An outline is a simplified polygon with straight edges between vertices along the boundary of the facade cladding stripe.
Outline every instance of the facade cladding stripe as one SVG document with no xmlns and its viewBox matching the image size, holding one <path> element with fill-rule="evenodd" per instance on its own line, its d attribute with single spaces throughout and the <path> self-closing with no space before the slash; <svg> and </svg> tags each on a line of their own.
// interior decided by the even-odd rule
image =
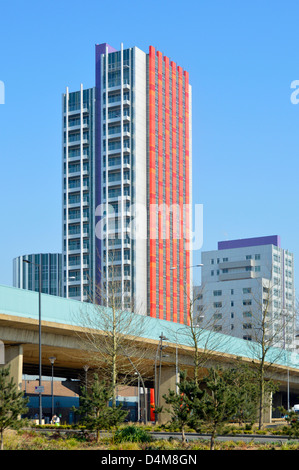
<svg viewBox="0 0 299 470">
<path fill-rule="evenodd" d="M 171 309 L 170 298 L 171 289 L 170 282 L 170 217 L 169 213 L 170 201 L 170 141 L 169 126 L 170 122 L 169 95 L 169 58 L 164 57 L 165 69 L 165 133 L 165 202 L 167 210 L 167 214 L 165 218 L 166 254 L 166 320 L 171 321 L 170 310 Z"/>
<path fill-rule="evenodd" d="M 180 225 L 179 232 L 179 267 L 180 279 L 179 288 L 180 294 L 179 299 L 179 307 L 180 315 L 179 322 L 184 324 L 184 299 L 185 295 L 184 290 L 185 289 L 184 282 L 185 271 L 184 266 L 184 241 L 183 236 L 184 238 L 183 214 L 184 216 L 183 207 L 184 200 L 183 177 L 183 91 L 182 93 L 183 85 L 183 77 L 182 68 L 178 66 L 178 87 L 179 117 L 179 127 L 178 131 L 179 135 L 179 175 L 178 173 L 179 181 L 179 204 L 180 216 L 179 221 Z"/>
<path fill-rule="evenodd" d="M 155 120 L 155 52 L 154 46 L 150 46 L 149 51 L 149 199 L 150 209 L 149 220 L 150 228 L 149 226 L 150 246 L 150 316 L 156 317 L 156 241 L 156 216 L 153 210 L 156 202 L 156 154 L 155 135 L 156 131 Z"/>
<path fill-rule="evenodd" d="M 163 106 L 162 61 L 162 53 L 157 50 L 158 66 L 158 128 L 158 208 L 163 207 L 163 137 Z M 163 261 L 164 257 L 163 248 L 163 211 L 158 210 L 158 234 L 159 238 L 158 240 L 159 254 L 158 259 L 159 267 L 158 265 L 159 273 L 159 318 L 163 319 L 164 302 L 163 301 L 164 297 L 163 286 Z"/>
<path fill-rule="evenodd" d="M 190 292 L 190 253 L 186 250 L 188 241 L 183 239 L 190 233 L 189 218 L 190 214 L 184 214 L 185 207 L 190 203 L 189 196 L 189 81 L 188 73 L 151 46 L 149 50 L 149 173 L 150 229 L 150 316 L 175 322 L 186 323 L 187 319 L 187 307 L 186 290 Z M 166 207 L 165 212 L 160 208 Z"/>
<path fill-rule="evenodd" d="M 177 178 L 176 171 L 176 160 L 177 156 L 176 145 L 176 64 L 173 62 L 171 62 L 172 84 L 172 204 L 174 209 L 177 203 L 176 192 L 177 191 L 176 184 L 177 183 L 176 178 Z M 173 321 L 177 323 L 177 300 L 178 296 L 177 287 L 177 224 L 177 215 L 173 209 L 172 214 L 172 234 L 173 256 L 173 267 L 176 268 L 172 270 L 173 276 L 173 291 L 172 295 L 173 299 Z"/>
<path fill-rule="evenodd" d="M 190 199 L 189 195 L 190 187 L 189 180 L 190 174 L 189 167 L 190 163 L 189 144 L 189 83 L 189 76 L 188 72 L 184 71 L 185 85 L 185 208 L 186 206 L 185 215 L 185 237 L 187 245 L 185 248 L 185 256 L 186 278 L 186 289 L 187 295 L 189 295 L 190 289 L 190 228 Z M 187 324 L 191 323 L 189 317 L 187 317 Z M 187 313 L 188 311 L 188 305 L 187 307 Z"/>
</svg>

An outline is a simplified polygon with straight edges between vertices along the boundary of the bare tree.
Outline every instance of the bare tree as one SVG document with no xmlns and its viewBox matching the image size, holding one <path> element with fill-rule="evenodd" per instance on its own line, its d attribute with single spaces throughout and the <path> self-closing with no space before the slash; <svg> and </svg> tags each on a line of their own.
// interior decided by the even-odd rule
<svg viewBox="0 0 299 470">
<path fill-rule="evenodd" d="M 279 287 L 272 279 L 261 278 L 256 280 L 258 284 L 258 289 L 252 293 L 253 304 L 250 312 L 251 316 L 250 320 L 251 334 L 248 344 L 253 359 L 251 363 L 255 366 L 257 373 L 257 378 L 259 385 L 259 406 L 258 415 L 259 429 L 262 429 L 264 421 L 264 408 L 270 405 L 270 394 L 278 388 L 272 379 L 274 367 L 276 363 L 285 358 L 286 340 L 286 313 L 279 304 L 275 307 L 276 292 Z"/>
<path fill-rule="evenodd" d="M 143 339 L 148 328 L 147 324 L 148 318 L 145 314 L 137 313 L 138 307 L 135 303 L 126 301 L 128 297 L 123 290 L 123 285 L 120 280 L 118 268 L 111 257 L 106 277 L 106 270 L 99 283 L 93 286 L 90 295 L 90 302 L 83 306 L 80 312 L 80 317 L 75 322 L 81 326 L 80 337 L 88 354 L 90 364 L 99 371 L 100 375 L 112 385 L 112 403 L 115 407 L 118 384 L 129 385 L 136 381 L 136 373 L 140 379 L 143 386 L 145 401 L 145 389 L 144 380 L 151 370 L 146 359 L 149 349 Z"/>
<path fill-rule="evenodd" d="M 197 292 L 192 294 L 185 292 L 185 301 L 187 308 L 187 313 L 186 324 L 182 324 L 174 333 L 173 329 L 169 329 L 166 333 L 170 340 L 177 344 L 178 352 L 187 345 L 192 348 L 193 370 L 193 377 L 196 385 L 198 385 L 202 369 L 207 366 L 210 360 L 215 358 L 217 354 L 221 355 L 221 350 L 225 350 L 227 345 L 231 341 L 231 337 L 227 335 L 217 333 L 218 320 L 217 309 L 215 310 L 216 314 L 210 317 L 206 317 L 207 306 L 202 303 L 204 288 L 202 285 Z M 195 310 L 197 305 L 200 310 Z"/>
</svg>

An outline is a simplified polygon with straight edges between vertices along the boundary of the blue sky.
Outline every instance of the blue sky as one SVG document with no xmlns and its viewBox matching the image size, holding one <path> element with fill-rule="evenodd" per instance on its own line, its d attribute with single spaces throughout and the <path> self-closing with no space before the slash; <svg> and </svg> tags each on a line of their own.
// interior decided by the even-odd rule
<svg viewBox="0 0 299 470">
<path fill-rule="evenodd" d="M 49 2 L 14 0 L 0 4 L 0 79 L 5 85 L 5 104 L 0 106 L 0 142 L 1 176 L 0 284 L 12 285 L 12 259 L 22 254 L 38 252 L 61 252 L 61 97 L 67 85 L 72 92 L 80 88 L 80 82 L 86 87 L 94 86 L 94 49 L 96 43 L 108 42 L 117 49 L 123 41 L 125 47 L 137 46 L 146 52 L 151 44 L 189 71 L 193 92 L 193 202 L 204 206 L 203 250 L 215 249 L 219 240 L 279 234 L 282 240 L 282 246 L 294 252 L 297 265 L 299 223 L 297 211 L 298 197 L 299 106 L 291 103 L 291 81 L 299 79 L 298 45 L 299 41 L 298 15 L 299 1 L 251 0 L 199 0 L 103 1 L 53 0 Z M 200 250 L 194 254 L 194 262 L 200 262 Z"/>
</svg>

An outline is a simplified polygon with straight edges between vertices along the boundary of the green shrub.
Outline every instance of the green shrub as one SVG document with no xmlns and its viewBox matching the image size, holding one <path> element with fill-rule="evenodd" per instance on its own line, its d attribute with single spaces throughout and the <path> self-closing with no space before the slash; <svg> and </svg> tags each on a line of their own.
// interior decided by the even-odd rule
<svg viewBox="0 0 299 470">
<path fill-rule="evenodd" d="M 132 426 L 127 426 L 123 428 L 116 431 L 114 435 L 114 442 L 116 443 L 127 442 L 149 442 L 153 439 L 152 438 L 148 432 L 142 428 L 131 425 Z"/>
</svg>

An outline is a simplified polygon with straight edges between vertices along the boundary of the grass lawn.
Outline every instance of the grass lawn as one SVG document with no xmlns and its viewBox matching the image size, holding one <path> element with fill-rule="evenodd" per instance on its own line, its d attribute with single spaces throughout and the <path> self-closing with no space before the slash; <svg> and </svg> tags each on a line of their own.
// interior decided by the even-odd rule
<svg viewBox="0 0 299 470">
<path fill-rule="evenodd" d="M 127 442 L 129 441 L 117 442 L 116 437 L 103 437 L 97 442 L 91 434 L 80 435 L 73 433 L 65 433 L 54 429 L 52 432 L 44 432 L 32 430 L 25 430 L 19 431 L 7 430 L 4 435 L 4 450 L 87 450 L 132 450 L 149 451 L 153 450 L 170 451 L 181 450 L 188 451 L 199 450 L 197 451 L 209 450 L 209 440 L 193 440 L 183 444 L 180 439 L 162 440 L 150 440 L 147 442 Z M 216 443 L 216 450 L 299 450 L 299 444 L 291 440 L 281 441 L 276 443 L 260 444 L 252 442 L 246 443 L 241 438 L 237 441 L 229 440 L 225 442 L 220 442 Z"/>
</svg>

